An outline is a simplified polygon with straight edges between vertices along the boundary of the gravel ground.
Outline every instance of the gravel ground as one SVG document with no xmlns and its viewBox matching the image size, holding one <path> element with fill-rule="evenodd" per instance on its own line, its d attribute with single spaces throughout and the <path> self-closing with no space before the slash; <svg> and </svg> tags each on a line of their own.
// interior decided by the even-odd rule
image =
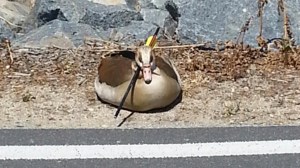
<svg viewBox="0 0 300 168">
<path fill-rule="evenodd" d="M 205 51 L 194 48 L 157 50 L 158 54 L 169 55 L 176 65 L 183 81 L 183 101 L 169 111 L 156 113 L 133 113 L 122 109 L 119 118 L 114 119 L 115 107 L 97 101 L 94 91 L 93 83 L 100 57 L 105 52 L 101 49 L 88 46 L 74 50 L 67 50 L 55 48 L 41 49 L 13 49 L 14 63 L 9 67 L 9 58 L 5 49 L 0 49 L 1 58 L 0 63 L 0 128 L 119 128 L 150 128 L 173 127 L 194 127 L 264 125 L 300 125 L 300 72 L 298 68 L 298 61 L 295 56 L 299 56 L 299 52 L 290 56 L 287 60 L 283 59 L 280 52 L 262 53 L 255 49 L 250 48 L 242 50 L 237 48 L 220 51 Z"/>
</svg>

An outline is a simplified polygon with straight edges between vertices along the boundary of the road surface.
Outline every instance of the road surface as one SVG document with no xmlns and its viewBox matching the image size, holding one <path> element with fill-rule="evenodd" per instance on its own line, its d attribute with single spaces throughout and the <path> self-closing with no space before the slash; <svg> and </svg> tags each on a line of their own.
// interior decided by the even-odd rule
<svg viewBox="0 0 300 168">
<path fill-rule="evenodd" d="M 36 129 L 14 129 L 0 130 L 0 167 L 20 167 L 24 168 L 51 167 L 60 167 L 85 168 L 102 167 L 109 168 L 120 167 L 124 168 L 141 167 L 159 168 L 160 167 L 232 167 L 252 167 L 293 168 L 300 167 L 300 127 L 296 126 L 275 126 L 271 127 L 247 127 L 181 128 L 147 129 L 47 129 L 40 130 Z"/>
</svg>

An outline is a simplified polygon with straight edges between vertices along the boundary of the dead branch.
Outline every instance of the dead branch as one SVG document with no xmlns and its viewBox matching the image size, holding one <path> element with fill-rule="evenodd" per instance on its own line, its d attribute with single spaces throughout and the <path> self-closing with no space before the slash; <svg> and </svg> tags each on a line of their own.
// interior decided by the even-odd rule
<svg viewBox="0 0 300 168">
<path fill-rule="evenodd" d="M 1 40 L 1 44 L 7 49 L 7 52 L 10 58 L 10 65 L 12 65 L 14 61 L 13 56 L 11 49 L 11 45 L 9 39 L 5 38 Z"/>
<path fill-rule="evenodd" d="M 243 42 L 245 34 L 249 29 L 251 22 L 253 18 L 253 16 L 252 16 L 250 17 L 249 17 L 245 24 L 242 26 L 241 30 L 237 39 L 236 45 L 237 44 L 239 44 L 239 41 L 240 43 L 243 47 Z"/>
<path fill-rule="evenodd" d="M 286 6 L 284 2 L 284 0 L 278 0 L 278 14 L 281 15 L 282 15 L 284 24 L 283 22 L 284 34 L 283 39 L 287 40 L 293 45 L 291 41 L 293 39 L 292 35 L 293 37 L 290 25 L 290 20 L 287 14 L 287 10 Z"/>
<path fill-rule="evenodd" d="M 257 17 L 259 17 L 259 36 L 262 36 L 263 22 L 263 11 L 264 7 L 268 2 L 268 0 L 258 0 L 258 12 Z"/>
<path fill-rule="evenodd" d="M 267 42 L 263 36 L 262 37 L 263 25 L 263 14 L 265 5 L 268 3 L 268 0 L 258 0 L 258 12 L 257 17 L 259 17 L 259 34 L 256 38 L 257 43 L 259 47 L 261 47 L 260 51 L 267 51 L 267 46 L 268 48 Z"/>
</svg>

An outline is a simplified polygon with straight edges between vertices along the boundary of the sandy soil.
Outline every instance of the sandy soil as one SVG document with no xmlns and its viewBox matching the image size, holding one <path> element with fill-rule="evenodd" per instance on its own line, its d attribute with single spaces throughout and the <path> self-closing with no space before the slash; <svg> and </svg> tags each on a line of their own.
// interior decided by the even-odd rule
<svg viewBox="0 0 300 168">
<path fill-rule="evenodd" d="M 0 50 L 1 57 L 0 68 L 0 128 L 118 128 L 149 128 L 172 127 L 194 127 L 246 125 L 300 125 L 300 74 L 298 60 L 291 55 L 286 61 L 279 52 L 267 53 L 262 53 L 254 49 L 227 49 L 223 51 L 204 51 L 196 49 L 175 49 L 156 52 L 160 54 L 169 55 L 177 66 L 183 82 L 183 101 L 167 112 L 153 113 L 134 113 L 123 110 L 118 118 L 114 119 L 115 108 L 97 101 L 94 91 L 93 82 L 96 75 L 96 69 L 102 52 L 90 47 L 87 47 L 75 50 L 67 50 L 54 48 L 46 49 L 14 49 L 15 63 L 8 68 L 9 58 L 5 49 Z"/>
</svg>

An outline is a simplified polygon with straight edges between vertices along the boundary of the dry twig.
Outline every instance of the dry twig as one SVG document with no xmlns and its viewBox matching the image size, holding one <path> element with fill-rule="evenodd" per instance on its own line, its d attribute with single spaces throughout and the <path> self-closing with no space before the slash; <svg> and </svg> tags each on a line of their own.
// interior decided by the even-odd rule
<svg viewBox="0 0 300 168">
<path fill-rule="evenodd" d="M 7 49 L 8 54 L 10 58 L 10 65 L 12 65 L 14 61 L 11 49 L 11 45 L 9 39 L 5 38 L 1 40 L 3 41 L 1 42 L 3 46 Z"/>
<path fill-rule="evenodd" d="M 293 37 L 290 25 L 290 21 L 286 11 L 286 7 L 284 3 L 284 0 L 278 0 L 278 11 L 279 15 L 282 15 L 284 24 L 283 26 L 284 30 L 284 37 L 283 37 L 285 40 L 289 40 L 291 44 L 292 45 L 293 45 L 291 39 L 292 41 Z"/>
<path fill-rule="evenodd" d="M 258 0 L 258 12 L 257 17 L 259 17 L 259 34 L 256 38 L 256 42 L 257 41 L 259 47 L 261 47 L 261 52 L 263 49 L 267 50 L 267 42 L 262 35 L 263 23 L 263 10 L 265 6 L 268 2 L 268 0 Z"/>
<path fill-rule="evenodd" d="M 98 39 L 92 39 L 95 41 L 100 40 L 98 41 L 103 41 L 105 43 L 113 44 L 113 46 L 112 47 L 103 45 L 103 46 L 96 47 L 92 47 L 92 49 L 88 49 L 87 51 L 91 51 L 106 52 L 110 53 L 113 52 L 117 52 L 127 50 L 131 50 L 129 51 L 135 50 L 139 47 L 135 46 L 123 46 L 119 44 L 115 44 L 114 42 L 109 42 Z M 189 48 L 202 47 L 206 45 L 204 43 L 200 43 L 200 44 L 181 45 L 163 46 L 156 46 L 155 49 L 168 49 L 185 48 Z"/>
<path fill-rule="evenodd" d="M 257 17 L 261 18 L 259 20 L 259 36 L 262 36 L 263 20 L 263 11 L 264 7 L 268 2 L 268 0 L 258 0 L 258 12 Z"/>
<path fill-rule="evenodd" d="M 240 42 L 240 43 L 243 47 L 243 42 L 246 31 L 248 31 L 252 20 L 253 18 L 253 16 L 251 16 L 246 22 L 241 29 L 241 30 L 237 39 L 236 45 L 237 44 Z"/>
<path fill-rule="evenodd" d="M 289 59 L 287 53 L 287 52 L 291 50 L 293 52 L 295 57 L 297 56 L 297 53 L 294 48 L 294 44 L 293 37 L 290 25 L 290 21 L 289 18 L 287 14 L 287 10 L 286 5 L 285 6 L 284 0 L 278 0 L 278 14 L 283 16 L 283 27 L 284 31 L 283 40 L 283 45 L 282 52 L 285 65 L 288 65 L 289 63 Z M 290 57 L 290 59 L 293 59 L 293 58 Z M 295 60 L 291 60 L 293 61 Z"/>
</svg>

